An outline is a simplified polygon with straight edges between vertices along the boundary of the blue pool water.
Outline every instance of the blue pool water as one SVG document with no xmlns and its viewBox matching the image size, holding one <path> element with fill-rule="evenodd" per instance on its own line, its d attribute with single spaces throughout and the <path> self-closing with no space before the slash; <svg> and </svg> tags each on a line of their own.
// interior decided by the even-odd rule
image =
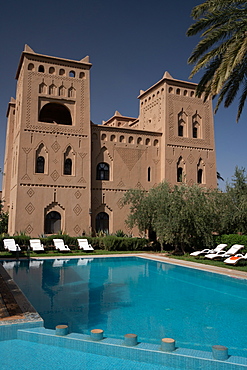
<svg viewBox="0 0 247 370">
<path fill-rule="evenodd" d="M 28 261 L 21 261 L 13 267 L 5 263 L 5 267 L 44 320 L 46 328 L 54 329 L 57 324 L 68 324 L 71 332 L 89 333 L 91 329 L 98 328 L 103 329 L 107 337 L 123 338 L 125 333 L 136 333 L 140 342 L 159 343 L 162 337 L 171 337 L 175 339 L 177 346 L 195 349 L 210 351 L 212 345 L 219 344 L 229 347 L 229 354 L 247 357 L 246 316 L 247 308 L 247 280 L 234 279 L 229 277 L 135 257 L 118 257 L 114 258 L 65 259 L 62 264 L 55 260 L 45 260 L 36 265 Z"/>
</svg>

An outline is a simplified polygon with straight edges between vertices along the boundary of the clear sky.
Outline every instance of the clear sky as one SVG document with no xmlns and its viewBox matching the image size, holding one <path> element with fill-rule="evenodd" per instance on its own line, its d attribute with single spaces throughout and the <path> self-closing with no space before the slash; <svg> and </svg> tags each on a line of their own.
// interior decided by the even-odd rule
<svg viewBox="0 0 247 370">
<path fill-rule="evenodd" d="M 0 68 L 0 168 L 3 168 L 6 125 L 6 112 L 8 103 L 11 96 L 15 97 L 16 80 L 15 75 L 21 53 L 26 43 L 37 53 L 78 60 L 89 54 L 92 65 L 91 72 L 91 120 L 95 123 L 99 123 L 110 118 L 117 109 L 123 116 L 138 117 L 138 97 L 140 89 L 145 90 L 162 78 L 166 70 L 176 79 L 188 80 L 191 69 L 187 62 L 189 56 L 198 41 L 197 37 L 186 37 L 186 31 L 193 21 L 190 17 L 191 9 L 204 1 L 198 0 L 86 0 L 41 0 L 13 0 L 1 2 L 0 25 L 1 39 Z M 217 170 L 225 180 L 231 180 L 236 165 L 247 168 L 246 160 L 247 156 L 247 126 L 246 122 L 247 102 L 240 123 L 236 123 L 237 102 L 227 109 L 221 108 L 215 116 L 215 134 L 217 165 Z M 199 76 L 195 76 L 192 81 L 199 82 Z M 221 188 L 225 183 L 220 183 Z"/>
</svg>

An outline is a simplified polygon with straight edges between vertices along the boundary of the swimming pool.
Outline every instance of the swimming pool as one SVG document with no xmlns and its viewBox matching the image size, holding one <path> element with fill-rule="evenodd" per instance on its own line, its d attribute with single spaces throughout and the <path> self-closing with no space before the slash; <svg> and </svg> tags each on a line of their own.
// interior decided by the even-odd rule
<svg viewBox="0 0 247 370">
<path fill-rule="evenodd" d="M 122 338 L 125 333 L 132 332 L 138 334 L 138 339 L 143 342 L 158 343 L 162 337 L 171 337 L 175 339 L 177 346 L 182 347 L 210 351 L 212 345 L 219 344 L 229 347 L 229 354 L 247 357 L 246 326 L 247 281 L 236 279 L 225 276 L 135 257 L 124 257 L 112 258 L 71 259 L 34 261 L 20 261 L 15 264 L 5 263 L 5 267 L 27 297 L 45 321 L 45 327 L 53 329 L 56 325 L 61 323 L 68 324 L 71 332 L 89 333 L 91 329 L 100 328 L 104 330 L 107 337 Z"/>
</svg>

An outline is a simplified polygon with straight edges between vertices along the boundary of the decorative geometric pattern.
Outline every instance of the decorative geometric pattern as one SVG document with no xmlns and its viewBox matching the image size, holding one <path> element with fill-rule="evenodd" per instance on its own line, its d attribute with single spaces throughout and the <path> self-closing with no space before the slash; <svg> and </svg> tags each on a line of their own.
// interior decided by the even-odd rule
<svg viewBox="0 0 247 370">
<path fill-rule="evenodd" d="M 125 187 L 125 185 L 123 181 L 122 180 L 118 183 L 117 187 Z"/>
<path fill-rule="evenodd" d="M 27 192 L 28 196 L 31 197 L 33 196 L 35 192 L 34 191 L 31 187 Z"/>
<path fill-rule="evenodd" d="M 138 182 L 135 187 L 136 188 L 140 189 L 144 189 L 140 182 Z"/>
<path fill-rule="evenodd" d="M 31 234 L 33 230 L 33 228 L 30 224 L 26 227 L 25 231 L 27 234 Z"/>
<path fill-rule="evenodd" d="M 57 171 L 55 170 L 54 170 L 51 175 L 51 178 L 55 181 L 60 177 Z"/>
<path fill-rule="evenodd" d="M 189 105 L 186 110 L 186 112 L 190 117 L 192 115 L 193 111 L 192 107 Z"/>
<path fill-rule="evenodd" d="M 56 153 L 60 148 L 60 146 L 56 140 L 51 146 L 51 147 L 54 151 Z"/>
<path fill-rule="evenodd" d="M 75 195 L 75 196 L 78 200 L 81 196 L 81 192 L 78 190 L 77 190 L 74 195 Z"/>
<path fill-rule="evenodd" d="M 82 209 L 78 203 L 73 209 L 74 212 L 77 216 L 81 213 Z"/>
<path fill-rule="evenodd" d="M 22 148 L 22 150 L 23 150 L 25 154 L 29 154 L 32 149 L 33 148 Z"/>
<path fill-rule="evenodd" d="M 35 209 L 35 208 L 31 202 L 25 207 L 26 212 L 30 215 L 32 214 Z"/>
<path fill-rule="evenodd" d="M 29 174 L 25 174 L 21 179 L 22 180 L 31 180 L 29 176 L 27 175 Z"/>
<path fill-rule="evenodd" d="M 191 165 L 194 161 L 194 158 L 192 154 L 190 154 L 187 159 L 188 159 L 188 160 Z"/>
<path fill-rule="evenodd" d="M 156 165 L 161 161 L 159 160 L 153 159 L 153 161 L 155 164 Z"/>
<path fill-rule="evenodd" d="M 212 168 L 214 167 L 214 163 L 208 163 L 209 167 Z"/>
<path fill-rule="evenodd" d="M 173 159 L 169 159 L 167 158 L 166 160 L 170 166 L 173 162 Z"/>
<path fill-rule="evenodd" d="M 81 228 L 80 229 L 79 225 L 77 225 L 74 227 L 74 231 L 77 235 L 80 234 Z"/>
<path fill-rule="evenodd" d="M 137 149 L 122 148 L 118 148 L 116 149 L 121 158 L 129 170 L 130 171 L 132 170 L 135 165 L 142 156 L 144 154 L 145 150 Z"/>
<path fill-rule="evenodd" d="M 86 183 L 86 181 L 82 176 L 78 181 L 78 183 Z"/>
<path fill-rule="evenodd" d="M 96 205 L 99 204 L 99 201 L 97 197 L 94 197 L 92 200 L 92 204 Z"/>
<path fill-rule="evenodd" d="M 123 204 L 122 200 L 120 198 L 117 202 L 117 205 L 119 209 L 122 209 L 124 205 Z"/>
<path fill-rule="evenodd" d="M 53 162 L 54 164 L 58 164 L 58 160 L 56 159 L 54 159 Z"/>
</svg>

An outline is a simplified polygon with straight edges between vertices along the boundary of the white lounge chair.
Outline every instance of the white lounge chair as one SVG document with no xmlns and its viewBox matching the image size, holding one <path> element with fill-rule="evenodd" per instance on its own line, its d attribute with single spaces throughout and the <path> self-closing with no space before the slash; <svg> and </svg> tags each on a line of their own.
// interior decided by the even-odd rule
<svg viewBox="0 0 247 370">
<path fill-rule="evenodd" d="M 214 249 L 204 249 L 200 251 L 196 251 L 189 254 L 192 256 L 197 256 L 204 255 L 212 253 L 217 253 L 221 251 L 226 247 L 227 247 L 227 244 L 220 244 Z"/>
<path fill-rule="evenodd" d="M 88 244 L 88 240 L 86 239 L 76 239 L 78 240 L 79 248 L 79 249 L 83 249 L 85 251 L 94 251 L 94 248 L 90 245 L 92 244 Z"/>
<path fill-rule="evenodd" d="M 233 256 L 229 257 L 225 260 L 224 259 L 224 263 L 228 264 L 233 265 L 237 264 L 239 261 L 244 259 L 247 260 L 247 252 L 245 255 L 241 254 L 237 254 Z"/>
<path fill-rule="evenodd" d="M 35 252 L 40 251 L 44 251 L 44 247 L 40 240 L 38 239 L 30 239 L 30 246 L 31 250 Z"/>
<path fill-rule="evenodd" d="M 18 244 L 16 244 L 14 239 L 5 239 L 3 240 L 4 244 L 4 248 L 7 250 L 11 252 L 15 252 L 19 251 L 20 253 L 21 249 Z"/>
<path fill-rule="evenodd" d="M 70 250 L 70 248 L 66 245 L 64 243 L 63 239 L 53 239 L 54 244 L 56 249 L 62 252 L 69 252 Z"/>
<path fill-rule="evenodd" d="M 231 256 L 236 254 L 240 249 L 244 248 L 244 245 L 235 244 L 227 251 L 221 251 L 217 253 L 209 254 L 208 254 L 203 257 L 210 259 L 225 259 Z"/>
</svg>

